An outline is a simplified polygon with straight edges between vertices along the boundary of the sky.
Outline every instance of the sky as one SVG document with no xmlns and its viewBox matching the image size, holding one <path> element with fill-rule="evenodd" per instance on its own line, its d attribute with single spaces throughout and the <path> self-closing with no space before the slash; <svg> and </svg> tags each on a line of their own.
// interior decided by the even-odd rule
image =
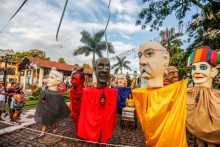
<svg viewBox="0 0 220 147">
<path fill-rule="evenodd" d="M 83 0 L 77 1 L 73 0 L 69 0 L 60 29 L 58 38 L 60 43 L 57 43 L 56 39 L 56 34 L 58 26 L 66 0 L 28 0 L 27 2 L 12 20 L 8 24 L 8 21 L 23 2 L 23 0 L 0 0 L 0 30 L 7 24 L 4 30 L 0 35 L 0 49 L 12 49 L 16 52 L 28 51 L 32 49 L 39 49 L 45 51 L 47 56 L 53 61 L 58 61 L 59 58 L 64 58 L 68 64 L 76 64 L 83 65 L 83 63 L 91 64 L 92 59 L 92 55 L 87 57 L 83 55 L 77 56 L 73 56 L 73 50 L 84 44 L 80 43 L 81 36 L 80 32 L 85 30 L 92 34 L 105 28 L 108 17 L 108 0 Z M 135 23 L 138 18 L 138 14 L 143 8 L 142 0 L 111 0 L 110 11 L 111 16 L 107 30 L 107 40 L 113 44 L 115 50 L 115 54 L 110 54 L 109 57 L 112 57 L 131 49 L 134 48 L 159 36 L 159 31 L 150 32 L 148 25 L 145 30 L 141 30 L 141 26 L 136 26 Z M 126 58 L 131 62 L 130 66 L 132 69 L 131 73 L 135 70 L 139 71 L 138 59 L 137 54 L 132 54 Z M 177 27 L 178 22 L 175 20 L 174 16 L 170 16 L 165 20 L 164 24 L 160 29 L 162 30 L 166 28 Z M 111 61 L 111 66 L 117 62 L 115 61 Z M 103 54 L 106 58 L 107 53 L 103 52 Z M 186 19 L 190 20 L 189 15 Z M 127 69 L 122 72 L 126 73 Z"/>
</svg>

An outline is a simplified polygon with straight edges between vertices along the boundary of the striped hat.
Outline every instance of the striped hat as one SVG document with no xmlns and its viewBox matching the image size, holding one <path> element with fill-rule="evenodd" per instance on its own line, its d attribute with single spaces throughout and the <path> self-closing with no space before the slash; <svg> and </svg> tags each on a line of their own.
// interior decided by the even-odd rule
<svg viewBox="0 0 220 147">
<path fill-rule="evenodd" d="M 197 48 L 196 49 L 196 50 L 191 53 L 188 59 L 187 66 L 187 67 L 193 64 L 193 63 L 200 62 L 207 62 L 215 66 L 219 64 L 220 64 L 220 53 L 219 55 L 217 51 L 211 49 L 210 47 L 206 46 L 201 46 Z"/>
</svg>

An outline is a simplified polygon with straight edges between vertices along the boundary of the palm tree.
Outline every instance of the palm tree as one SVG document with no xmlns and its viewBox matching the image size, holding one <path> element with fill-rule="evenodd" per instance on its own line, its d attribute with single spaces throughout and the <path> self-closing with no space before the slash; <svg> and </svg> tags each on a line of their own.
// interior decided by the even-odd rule
<svg viewBox="0 0 220 147">
<path fill-rule="evenodd" d="M 178 38 L 184 35 L 182 34 L 184 33 L 177 33 L 175 32 L 175 28 L 171 28 L 170 31 L 167 27 L 165 31 L 161 31 L 159 35 L 163 38 L 162 39 L 161 43 L 164 47 L 169 48 L 171 46 L 177 46 L 179 47 L 184 44 L 182 43 L 186 41 L 179 39 Z"/>
<path fill-rule="evenodd" d="M 110 69 L 114 69 L 115 67 L 114 74 L 117 75 L 119 70 L 120 70 L 121 74 L 122 72 L 122 68 L 124 68 L 131 71 L 131 68 L 127 65 L 130 64 L 130 61 L 126 60 L 125 61 L 126 57 L 121 58 L 118 56 L 116 56 L 117 61 L 118 62 L 111 66 L 113 67 Z"/>
<path fill-rule="evenodd" d="M 104 35 L 105 32 L 102 30 L 94 34 L 93 36 L 88 32 L 84 30 L 84 31 L 81 32 L 82 37 L 80 41 L 85 45 L 78 47 L 73 53 L 73 55 L 82 55 L 89 56 L 92 52 L 93 56 L 92 63 L 95 63 L 95 55 L 99 56 L 97 57 L 101 57 L 103 56 L 102 51 L 105 51 L 106 49 L 106 42 L 101 40 Z M 110 53 L 114 53 L 114 48 L 111 43 L 107 42 L 108 48 L 108 52 Z"/>
</svg>

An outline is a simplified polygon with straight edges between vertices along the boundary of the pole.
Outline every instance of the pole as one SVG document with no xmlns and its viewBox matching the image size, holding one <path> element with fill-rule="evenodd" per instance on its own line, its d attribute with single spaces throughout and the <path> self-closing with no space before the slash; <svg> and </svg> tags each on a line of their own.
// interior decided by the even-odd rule
<svg viewBox="0 0 220 147">
<path fill-rule="evenodd" d="M 6 86 L 5 83 L 6 83 L 7 75 L 7 67 L 8 57 L 6 55 L 4 60 L 5 62 L 4 73 L 3 78 L 3 82 L 4 86 Z"/>
</svg>

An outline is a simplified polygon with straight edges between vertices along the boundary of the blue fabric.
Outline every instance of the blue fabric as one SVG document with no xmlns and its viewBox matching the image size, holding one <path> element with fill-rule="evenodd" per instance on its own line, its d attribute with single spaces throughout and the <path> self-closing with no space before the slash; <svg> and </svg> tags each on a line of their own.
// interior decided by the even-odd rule
<svg viewBox="0 0 220 147">
<path fill-rule="evenodd" d="M 112 88 L 118 89 L 118 97 L 117 112 L 118 114 L 122 114 L 122 110 L 126 105 L 126 99 L 127 99 L 129 94 L 131 94 L 131 88 L 129 87 L 114 87 Z"/>
</svg>

